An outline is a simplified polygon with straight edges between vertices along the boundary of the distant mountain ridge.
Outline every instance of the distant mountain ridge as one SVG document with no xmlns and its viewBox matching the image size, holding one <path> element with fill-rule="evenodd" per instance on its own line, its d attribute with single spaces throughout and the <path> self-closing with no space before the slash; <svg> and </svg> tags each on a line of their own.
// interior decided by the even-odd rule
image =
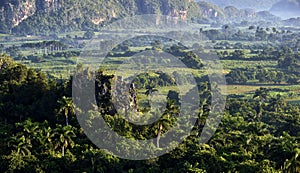
<svg viewBox="0 0 300 173">
<path fill-rule="evenodd" d="M 225 23 L 238 23 L 244 21 L 258 21 L 262 20 L 269 21 L 278 21 L 282 20 L 280 18 L 273 15 L 267 11 L 265 11 L 255 12 L 255 10 L 249 9 L 240 9 L 234 6 L 227 6 L 223 8 L 220 7 L 211 3 L 204 1 L 199 1 L 198 3 L 199 5 L 202 16 L 203 16 L 215 22 L 217 21 Z"/>
<path fill-rule="evenodd" d="M 210 2 L 224 8 L 224 7 L 229 6 L 233 6 L 242 9 L 253 9 L 256 11 L 262 11 L 269 10 L 272 6 L 274 4 L 280 1 L 281 0 L 206 0 L 204 1 Z"/>
<path fill-rule="evenodd" d="M 281 17 L 286 19 L 294 17 L 300 17 L 300 0 L 282 0 L 275 4 L 274 4 L 270 10 L 270 12 L 276 15 L 281 16 Z"/>
<path fill-rule="evenodd" d="M 240 22 L 244 20 L 277 20 L 277 18 L 268 13 L 256 13 L 255 11 L 247 9 L 241 10 L 235 7 L 231 6 L 223 8 L 208 2 L 191 0 L 83 0 L 2 0 L 0 3 L 0 33 L 11 33 L 21 35 L 51 34 L 55 33 L 66 32 L 77 30 L 95 30 L 109 22 L 129 16 L 147 14 L 159 14 L 172 16 L 180 20 L 190 20 L 194 22 L 201 22 L 203 21 L 217 23 L 236 22 Z"/>
</svg>

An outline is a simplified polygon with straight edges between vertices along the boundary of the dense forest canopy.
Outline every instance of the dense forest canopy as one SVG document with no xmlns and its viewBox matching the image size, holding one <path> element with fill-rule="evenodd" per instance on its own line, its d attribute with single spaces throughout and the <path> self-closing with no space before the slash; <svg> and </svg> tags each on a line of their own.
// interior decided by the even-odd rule
<svg viewBox="0 0 300 173">
<path fill-rule="evenodd" d="M 131 161 L 119 159 L 104 152 L 92 144 L 83 133 L 76 119 L 75 112 L 76 107 L 72 104 L 70 84 L 73 78 L 64 82 L 57 80 L 49 80 L 43 72 L 32 69 L 17 63 L 7 56 L 2 56 L 0 60 L 1 95 L 0 99 L 1 117 L 1 156 L 1 171 L 9 170 L 14 172 L 23 171 L 67 172 L 71 170 L 77 172 L 85 171 L 92 172 L 118 172 L 122 171 L 145 172 L 154 172 L 161 170 L 168 172 L 209 172 L 232 171 L 244 172 L 275 171 L 280 172 L 284 170 L 294 172 L 299 170 L 299 150 L 300 113 L 299 105 L 286 104 L 285 100 L 280 95 L 274 96 L 269 95 L 269 89 L 261 88 L 254 93 L 252 99 L 244 100 L 228 98 L 225 114 L 219 129 L 208 144 L 201 145 L 197 140 L 205 122 L 205 118 L 210 110 L 206 97 L 210 97 L 210 89 L 204 79 L 198 79 L 199 84 L 201 103 L 199 118 L 193 130 L 196 134 L 187 138 L 177 149 L 159 158 L 143 161 Z M 99 98 L 99 105 L 104 112 L 104 118 L 111 128 L 123 135 L 138 139 L 145 139 L 154 137 L 157 133 L 157 125 L 154 124 L 143 128 L 129 124 L 120 117 L 115 111 L 111 111 L 110 94 L 106 93 Z M 163 133 L 172 126 L 179 112 L 176 102 L 179 98 L 174 90 L 168 97 L 169 99 L 167 109 L 161 122 L 164 128 Z M 101 86 L 111 80 L 113 76 L 108 76 L 99 71 L 98 77 L 99 82 L 97 92 L 103 93 Z M 137 87 L 148 80 L 158 80 L 146 75 L 137 77 Z"/>
</svg>

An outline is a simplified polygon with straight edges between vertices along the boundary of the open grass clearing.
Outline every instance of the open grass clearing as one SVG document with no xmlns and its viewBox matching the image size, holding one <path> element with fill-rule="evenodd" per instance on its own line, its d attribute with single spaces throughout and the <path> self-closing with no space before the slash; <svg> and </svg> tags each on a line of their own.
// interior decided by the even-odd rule
<svg viewBox="0 0 300 173">
<path fill-rule="evenodd" d="M 246 68 L 256 68 L 258 66 L 264 67 L 265 69 L 276 68 L 276 67 L 278 63 L 276 60 L 257 61 L 243 60 L 221 60 L 221 62 L 223 66 L 224 69 L 229 69 Z"/>
</svg>

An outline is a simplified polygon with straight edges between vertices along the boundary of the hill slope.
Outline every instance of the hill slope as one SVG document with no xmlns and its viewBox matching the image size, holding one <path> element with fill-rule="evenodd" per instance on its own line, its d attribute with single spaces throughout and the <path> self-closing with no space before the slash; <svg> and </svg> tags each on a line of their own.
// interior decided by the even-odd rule
<svg viewBox="0 0 300 173">
<path fill-rule="evenodd" d="M 269 10 L 272 6 L 272 5 L 276 3 L 281 0 L 205 0 L 205 1 L 213 3 L 221 7 L 232 6 L 234 6 L 238 8 L 243 9 L 250 8 L 255 10 L 256 11 L 265 10 Z"/>
<path fill-rule="evenodd" d="M 289 18 L 296 17 L 300 17 L 300 0 L 283 0 L 273 5 L 270 11 L 274 14 L 283 18 Z"/>
<path fill-rule="evenodd" d="M 251 21 L 266 19 L 266 20 L 277 19 L 265 15 L 261 15 L 252 10 L 241 10 L 235 7 L 231 6 L 224 9 L 217 6 L 211 3 L 202 1 L 197 2 L 193 0 L 84 0 L 86 1 L 78 0 L 2 0 L 0 3 L 0 33 L 11 33 L 19 35 L 47 35 L 57 33 L 79 30 L 97 30 L 102 26 L 110 22 L 127 16 L 147 14 L 159 14 L 172 16 L 184 20 L 191 20 L 195 22 L 203 22 L 201 21 L 223 24 L 223 23 L 240 22 L 244 20 Z"/>
<path fill-rule="evenodd" d="M 0 18 L 0 32 L 5 33 L 12 31 L 19 34 L 30 34 L 56 32 L 63 32 L 80 29 L 92 29 L 111 21 L 123 17 L 138 14 L 156 14 L 171 15 L 175 17 L 180 17 L 184 19 L 196 18 L 200 16 L 199 6 L 192 0 L 84 0 L 86 1 L 78 0 L 5 0 L 0 2 L 0 9 L 1 13 Z M 185 13 L 180 13 L 181 10 Z"/>
</svg>

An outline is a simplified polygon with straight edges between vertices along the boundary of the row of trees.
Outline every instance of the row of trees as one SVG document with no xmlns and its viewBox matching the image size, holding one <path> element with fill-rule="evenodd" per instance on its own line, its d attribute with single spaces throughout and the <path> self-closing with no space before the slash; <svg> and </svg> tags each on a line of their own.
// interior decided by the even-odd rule
<svg viewBox="0 0 300 173">
<path fill-rule="evenodd" d="M 280 84 L 284 82 L 290 84 L 298 84 L 299 82 L 299 77 L 298 77 L 294 74 L 286 73 L 286 74 L 282 71 L 269 70 L 267 69 L 260 68 L 256 69 L 246 68 L 244 69 L 235 69 L 229 72 L 230 73 L 226 75 L 226 81 L 230 84 L 247 84 L 252 83 L 256 80 L 260 83 L 269 83 Z"/>
<path fill-rule="evenodd" d="M 279 83 L 285 82 L 291 84 L 298 84 L 300 79 L 299 74 L 298 68 L 300 67 L 300 55 L 288 48 L 286 48 L 281 51 L 272 50 L 268 49 L 264 50 L 261 54 L 264 55 L 266 54 L 273 59 L 275 59 L 279 62 L 275 69 L 268 69 L 258 66 L 257 69 L 253 69 L 249 68 L 245 69 L 239 68 L 241 69 L 234 69 L 226 75 L 228 83 L 233 84 L 246 84 L 250 80 L 257 80 L 261 83 L 275 83 L 281 84 Z M 233 56 L 237 56 L 236 58 L 238 59 L 245 56 L 245 52 L 241 50 L 237 50 L 230 54 Z"/>
<path fill-rule="evenodd" d="M 272 29 L 268 28 L 257 27 L 254 31 L 254 27 L 250 26 L 248 31 L 246 30 L 240 31 L 242 30 L 238 30 L 233 27 L 226 25 L 224 25 L 222 29 L 222 30 L 213 29 L 207 30 L 200 29 L 200 34 L 204 34 L 205 36 L 211 40 L 223 40 L 244 41 L 259 41 L 270 42 L 281 41 L 286 40 L 296 35 L 291 31 L 279 30 L 275 28 Z"/>
<path fill-rule="evenodd" d="M 299 62 L 299 55 L 296 50 L 295 52 L 294 50 L 285 46 L 280 46 L 272 45 L 274 46 L 260 45 L 254 45 L 245 47 L 240 43 L 232 44 L 232 45 L 227 42 L 218 42 L 220 43 L 216 43 L 215 48 L 218 49 L 224 48 L 225 49 L 233 49 L 233 51 L 217 51 L 218 56 L 223 59 L 244 60 L 281 60 L 281 61 L 285 60 L 286 64 L 282 64 L 281 66 L 285 66 L 287 67 L 291 65 L 295 65 L 298 60 Z M 244 58 L 249 58 L 247 59 Z"/>
<path fill-rule="evenodd" d="M 150 85 L 163 87 L 164 86 L 170 86 L 175 85 L 175 81 L 174 77 L 167 74 L 168 73 L 160 72 L 155 72 L 151 73 L 147 73 L 138 75 L 133 81 L 136 85 L 137 88 L 140 89 L 147 87 L 145 86 L 150 86 Z"/>
</svg>

